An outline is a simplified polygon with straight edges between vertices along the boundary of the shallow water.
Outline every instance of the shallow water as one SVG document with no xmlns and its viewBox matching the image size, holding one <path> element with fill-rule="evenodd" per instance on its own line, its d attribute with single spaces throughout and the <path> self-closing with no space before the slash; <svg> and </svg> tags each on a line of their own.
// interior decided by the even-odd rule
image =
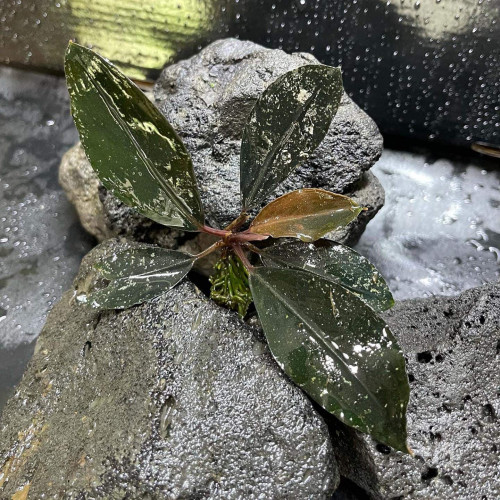
<svg viewBox="0 0 500 500">
<path fill-rule="evenodd" d="M 34 348 L 34 342 L 42 327 L 48 311 L 70 285 L 82 257 L 93 245 L 93 241 L 80 227 L 76 215 L 57 182 L 57 171 L 62 154 L 78 140 L 70 115 L 64 79 L 0 67 L 0 409 L 8 393 L 21 376 Z M 499 163 L 480 156 L 427 147 L 418 149 L 405 145 L 402 151 L 391 144 L 373 170 L 386 189 L 386 205 L 368 227 L 356 248 L 374 262 L 383 273 L 397 299 L 457 293 L 467 288 L 498 279 L 500 247 L 500 176 Z"/>
</svg>

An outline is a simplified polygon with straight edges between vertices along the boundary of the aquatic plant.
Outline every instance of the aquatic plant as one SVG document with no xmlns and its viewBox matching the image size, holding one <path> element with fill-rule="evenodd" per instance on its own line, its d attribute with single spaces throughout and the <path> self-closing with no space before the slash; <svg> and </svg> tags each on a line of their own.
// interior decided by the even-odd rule
<svg viewBox="0 0 500 500">
<path fill-rule="evenodd" d="M 322 237 L 354 220 L 363 209 L 350 198 L 321 189 L 305 188 L 288 193 L 265 205 L 249 224 L 251 211 L 261 206 L 300 163 L 304 163 L 324 138 L 340 103 L 343 90 L 340 69 L 318 64 L 302 66 L 279 77 L 261 94 L 248 118 L 242 137 L 240 163 L 241 214 L 224 229 L 207 226 L 190 155 L 176 132 L 140 89 L 114 66 L 91 50 L 71 42 L 66 53 L 65 69 L 73 116 L 87 157 L 105 187 L 120 200 L 155 222 L 185 231 L 210 233 L 219 240 L 198 255 L 142 244 L 115 254 L 95 264 L 105 284 L 79 297 L 80 302 L 99 309 L 124 309 L 140 304 L 170 290 L 186 276 L 195 262 L 215 251 L 222 252 L 211 279 L 211 298 L 245 316 L 250 304 L 254 304 L 272 355 L 285 373 L 315 401 L 345 423 L 398 450 L 406 452 L 406 412 L 409 390 L 404 358 L 391 331 L 378 313 L 393 306 L 393 298 L 384 280 L 369 261 L 348 247 Z"/>
</svg>

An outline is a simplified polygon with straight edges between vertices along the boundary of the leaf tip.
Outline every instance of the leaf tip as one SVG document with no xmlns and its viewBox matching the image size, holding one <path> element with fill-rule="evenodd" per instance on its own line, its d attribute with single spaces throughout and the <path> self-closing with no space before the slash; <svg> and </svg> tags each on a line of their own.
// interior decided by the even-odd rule
<svg viewBox="0 0 500 500">
<path fill-rule="evenodd" d="M 395 450 L 413 456 L 414 454 L 413 449 L 412 451 L 407 442 L 407 437 L 406 424 L 404 428 L 399 431 L 395 430 L 390 435 L 386 435 L 384 441 L 387 445 L 392 447 Z"/>
</svg>

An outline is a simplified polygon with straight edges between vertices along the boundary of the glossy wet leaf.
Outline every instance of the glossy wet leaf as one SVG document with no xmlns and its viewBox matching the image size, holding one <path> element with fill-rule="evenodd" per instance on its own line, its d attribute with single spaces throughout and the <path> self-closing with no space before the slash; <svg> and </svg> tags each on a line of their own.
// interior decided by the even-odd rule
<svg viewBox="0 0 500 500">
<path fill-rule="evenodd" d="M 204 223 L 203 211 L 189 154 L 171 126 L 140 89 L 111 64 L 91 50 L 71 42 L 66 52 L 65 67 L 67 83 L 71 100 L 72 114 L 88 159 L 104 185 L 113 192 L 115 196 L 147 217 L 164 225 L 195 231 Z"/>
<path fill-rule="evenodd" d="M 194 257 L 186 253 L 162 248 L 150 245 L 128 249 L 115 254 L 111 257 L 97 263 L 96 267 L 101 275 L 110 282 L 105 288 L 95 291 L 87 296 L 86 302 L 95 308 L 108 309 L 123 309 L 142 303 L 167 291 L 176 285 L 190 270 L 194 261 Z"/>
<path fill-rule="evenodd" d="M 358 296 L 376 311 L 380 312 L 391 308 L 394 304 L 394 299 L 384 279 L 374 266 L 366 258 L 347 246 L 327 240 L 318 240 L 317 242 L 304 245 L 295 241 L 280 242 L 262 250 L 262 256 L 265 264 L 285 268 L 297 268 L 316 274 L 340 284 Z"/>
<path fill-rule="evenodd" d="M 401 451 L 407 451 L 406 440 L 406 411 L 409 395 L 409 389 L 404 359 L 395 339 L 384 321 L 360 299 L 339 285 L 316 275 L 301 270 L 260 267 L 250 273 L 250 285 L 256 308 L 272 353 L 278 363 L 291 379 L 324 408 L 345 423 L 370 434 L 376 439 Z"/>
<path fill-rule="evenodd" d="M 276 238 L 281 237 L 294 237 L 306 241 L 315 241 L 330 232 L 346 225 L 356 218 L 362 209 L 358 204 L 348 197 L 320 189 L 305 188 L 288 193 L 276 199 L 261 210 L 252 223 L 249 230 L 254 233 L 269 235 Z"/>
<path fill-rule="evenodd" d="M 322 65 L 306 65 L 282 75 L 265 90 L 258 100 L 249 118 L 242 137 L 240 165 L 240 185 L 244 209 L 250 208 L 265 200 L 287 176 L 317 148 L 325 136 L 332 120 L 338 109 L 343 91 L 340 69 Z"/>
</svg>

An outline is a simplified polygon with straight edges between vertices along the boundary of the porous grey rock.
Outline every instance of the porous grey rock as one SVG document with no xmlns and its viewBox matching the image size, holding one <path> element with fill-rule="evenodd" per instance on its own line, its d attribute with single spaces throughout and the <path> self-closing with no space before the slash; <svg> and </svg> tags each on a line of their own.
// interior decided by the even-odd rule
<svg viewBox="0 0 500 500">
<path fill-rule="evenodd" d="M 239 214 L 240 206 L 239 181 L 239 157 L 241 137 L 246 118 L 262 91 L 281 74 L 305 64 L 319 64 L 314 57 L 306 53 L 288 55 L 284 51 L 267 49 L 251 42 L 229 39 L 216 42 L 203 49 L 198 55 L 168 67 L 163 71 L 154 89 L 155 102 L 182 138 L 191 154 L 208 220 L 216 226 L 225 226 Z M 383 205 L 384 192 L 374 175 L 364 173 L 379 159 L 382 149 L 382 139 L 374 122 L 344 94 L 337 114 L 324 141 L 306 164 L 302 165 L 276 191 L 270 199 L 300 187 L 321 187 L 332 191 L 351 195 L 361 204 L 369 208 L 349 228 L 334 235 L 338 241 L 353 243 L 359 237 L 367 223 Z M 96 190 L 99 182 L 89 165 L 79 145 L 67 153 L 61 165 L 61 183 L 75 205 L 86 228 L 101 241 L 110 234 L 167 246 L 173 246 L 180 232 L 173 232 L 149 221 L 121 203 L 101 186 L 97 197 Z"/>
<path fill-rule="evenodd" d="M 411 391 L 408 413 L 409 444 L 416 456 L 411 457 L 389 450 L 386 446 L 370 444 L 380 481 L 380 488 L 385 498 L 440 499 L 486 499 L 500 498 L 500 427 L 498 419 L 500 412 L 500 284 L 494 283 L 485 286 L 468 290 L 458 297 L 411 300 L 397 303 L 393 309 L 384 315 L 407 357 Z"/>
<path fill-rule="evenodd" d="M 206 298 L 188 281 L 173 290 L 143 305 L 123 311 L 97 312 L 75 304 L 73 291 L 68 291 L 50 314 L 24 378 L 4 409 L 0 433 L 0 497 L 7 498 L 20 491 L 32 498 L 222 498 L 226 499 L 253 498 L 330 498 L 339 478 L 326 425 L 303 393 L 286 378 L 272 359 L 257 330 L 241 322 L 235 314 L 220 308 Z M 95 285 L 93 262 L 125 246 L 112 239 L 93 250 L 84 260 L 74 286 L 80 291 Z"/>
<path fill-rule="evenodd" d="M 241 207 L 239 189 L 239 158 L 241 137 L 246 120 L 260 94 L 283 73 L 307 64 L 320 64 L 312 55 L 304 53 L 288 54 L 278 49 L 267 49 L 252 42 L 229 39 L 213 42 L 195 56 L 165 68 L 155 85 L 154 92 L 156 104 L 182 138 L 192 155 L 203 201 L 209 222 L 224 226 L 238 216 Z M 375 162 L 380 156 L 382 149 L 382 138 L 374 122 L 344 92 L 339 109 L 324 140 L 307 163 L 301 166 L 280 186 L 269 200 L 286 192 L 303 187 L 320 187 L 341 193 L 350 189 Z"/>
</svg>

